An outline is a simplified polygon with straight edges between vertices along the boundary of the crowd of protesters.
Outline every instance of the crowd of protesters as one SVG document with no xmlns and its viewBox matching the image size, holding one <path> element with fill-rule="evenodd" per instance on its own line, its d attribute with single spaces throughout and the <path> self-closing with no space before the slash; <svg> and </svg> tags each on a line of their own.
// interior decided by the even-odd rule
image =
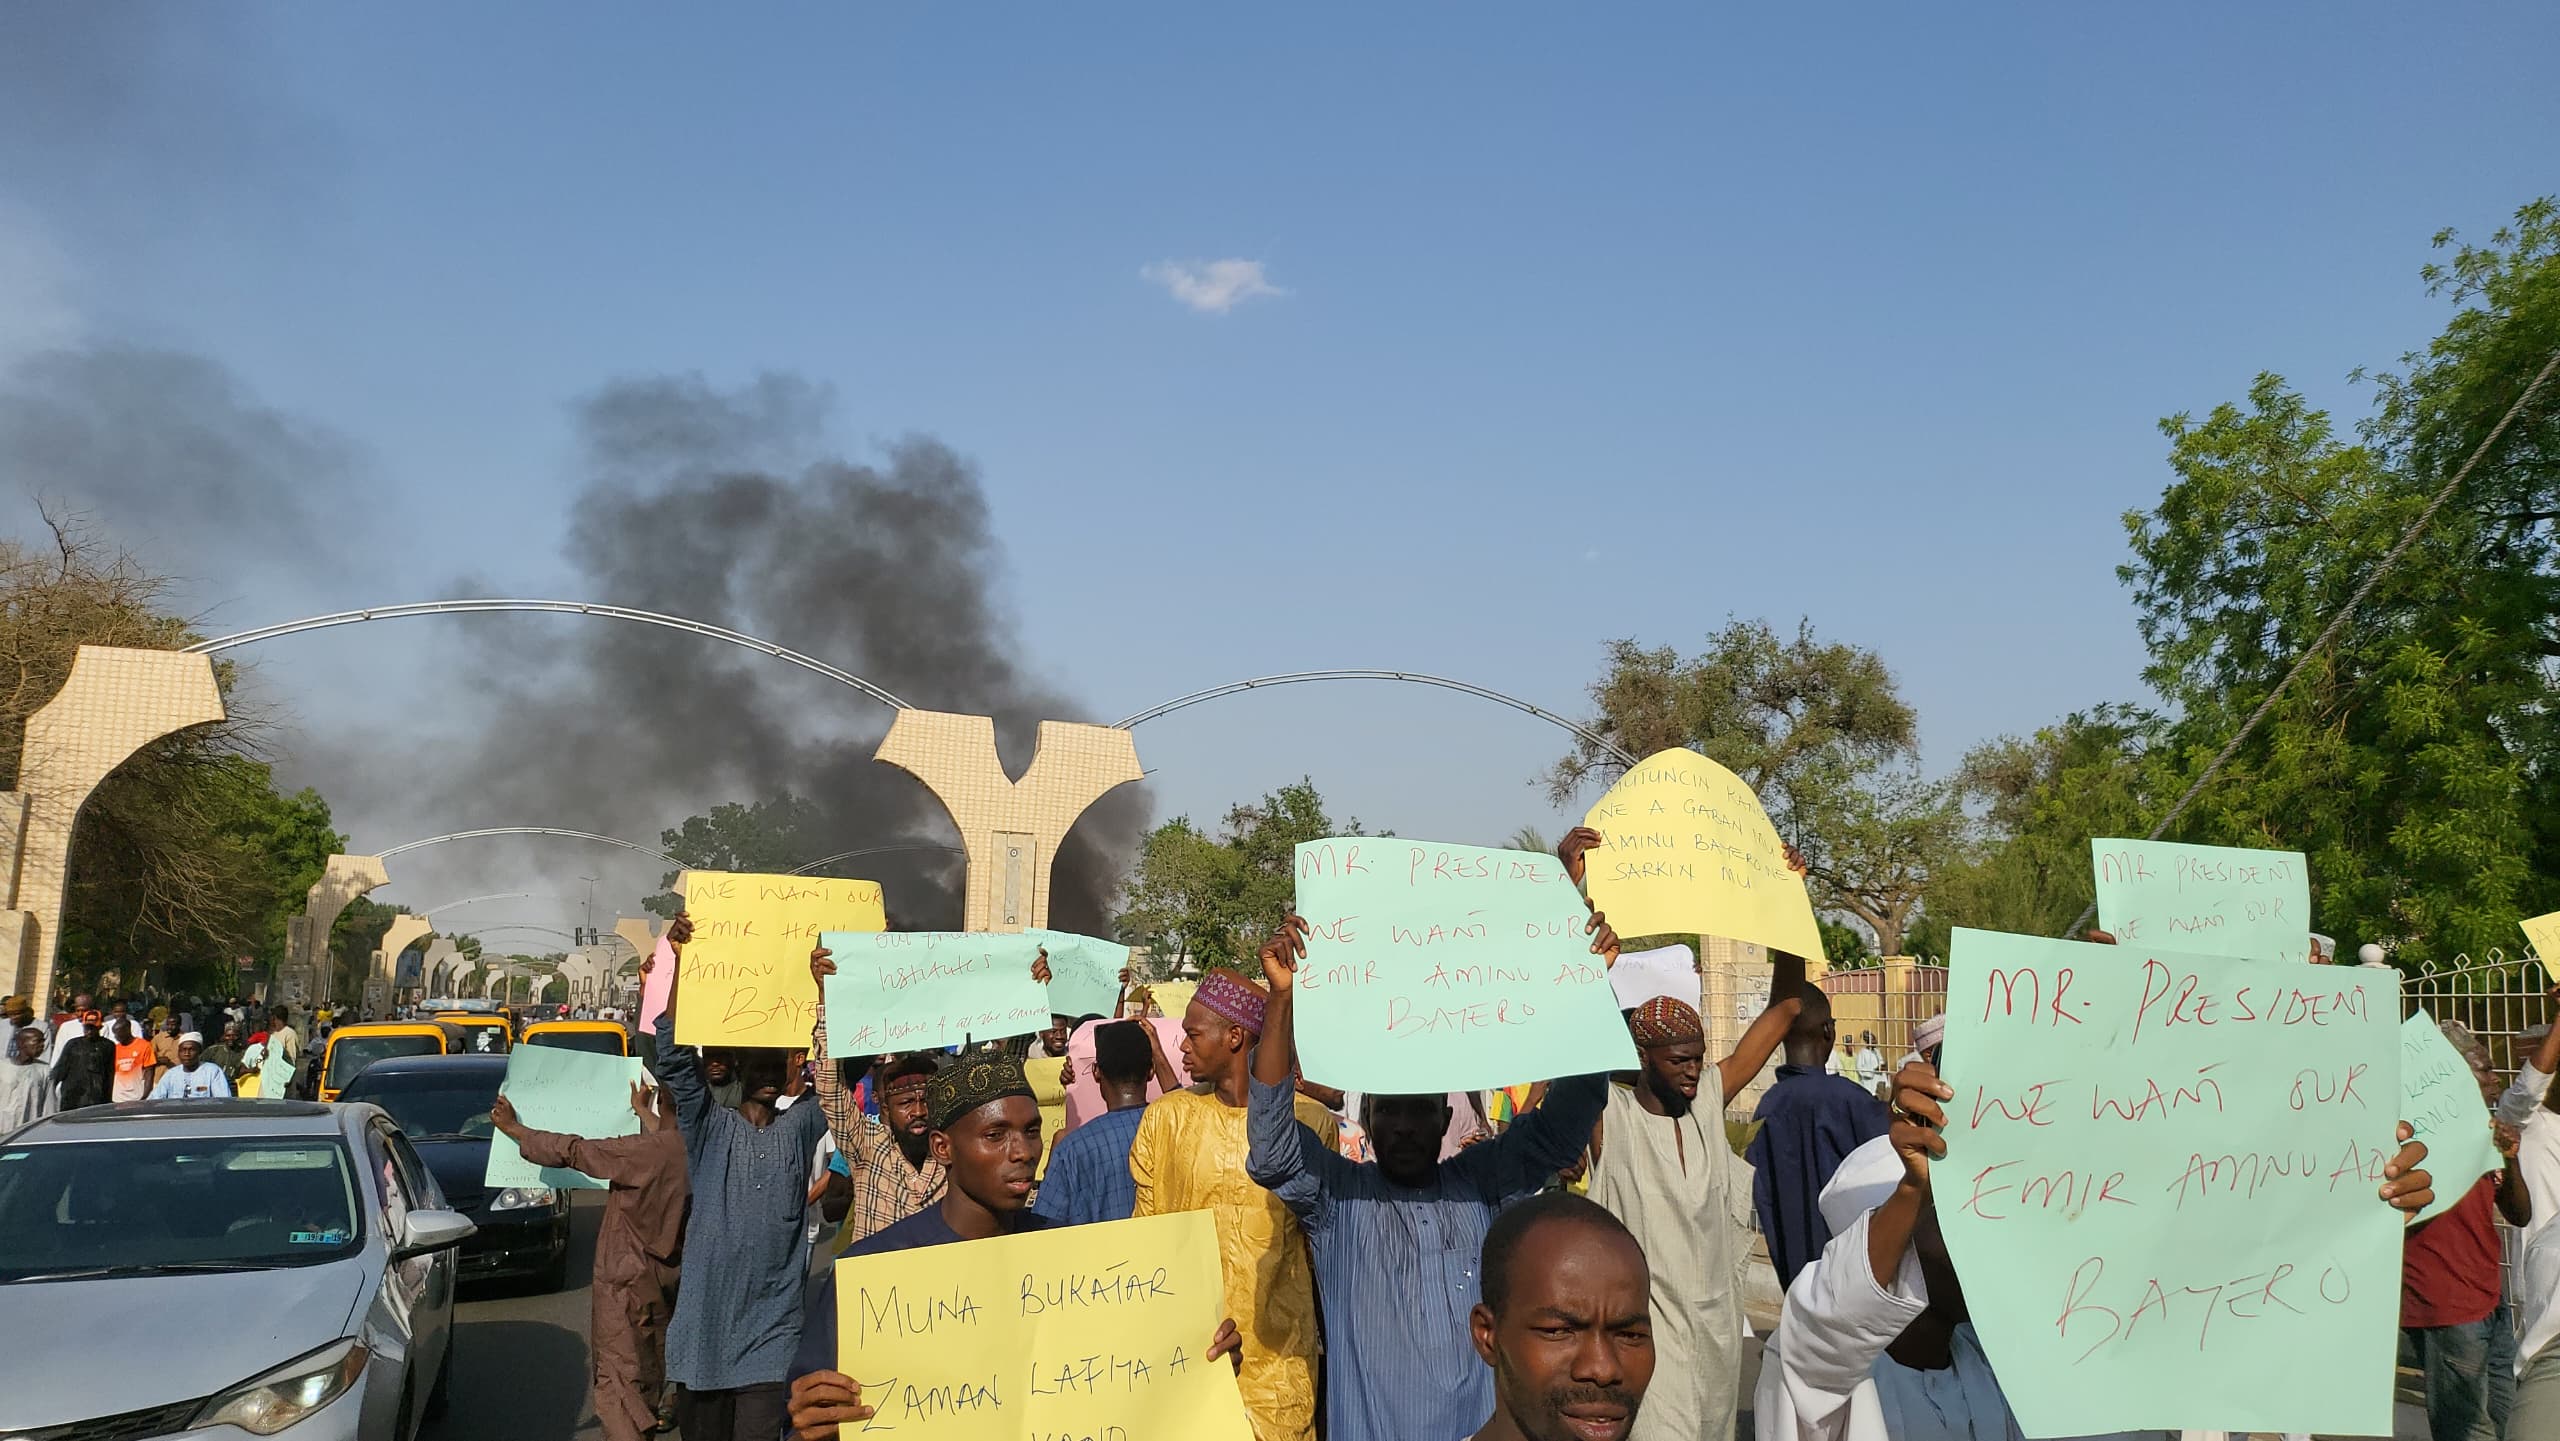
<svg viewBox="0 0 2560 1441">
<path fill-rule="evenodd" d="M 1022 1045 L 830 1060 L 821 1004 L 807 1051 L 698 1051 L 675 1043 L 673 998 L 643 1041 L 657 1083 L 633 1088 L 637 1135 L 596 1139 L 531 1130 L 502 1097 L 492 1119 L 537 1164 L 574 1167 L 609 1183 L 591 1290 L 595 1414 L 608 1441 L 673 1431 L 690 1441 L 821 1441 L 861 1430 L 872 1411 L 839 1355 L 831 1260 L 1194 1209 L 1216 1218 L 1223 1318 L 1206 1351 L 1233 1366 L 1256 1441 L 1726 1441 L 1746 1410 L 1760 1437 L 1788 1441 L 2019 1437 L 1931 1208 L 1931 1163 L 1944 1154 L 1943 1021 L 1924 1023 L 1890 1074 L 1870 1033 L 1847 1043 L 1801 959 L 1775 951 L 1769 1003 L 1718 1056 L 1696 1006 L 1657 995 L 1625 1012 L 1638 1070 L 1563 1077 L 1500 1094 L 1343 1095 L 1300 1074 L 1295 987 L 1306 923 L 1288 915 L 1260 950 L 1259 976 L 1211 971 L 1177 1016 L 1056 1017 L 1027 1068 Z M 2495 1108 L 2502 1170 L 2469 1182 L 2458 1204 L 2406 1232 L 2402 1308 L 2405 1354 L 2423 1378 L 2433 1438 L 2560 1438 L 2560 1229 L 2559 1031 L 2541 1037 L 2510 1088 L 2470 1033 L 2446 1026 Z M 0 1130 L 62 1107 L 231 1095 L 269 1053 L 303 1054 L 290 1011 L 237 1004 L 174 1013 L 82 998 L 48 1027 L 12 997 L 0 1036 Z M 1746 1399 L 1744 1295 L 1757 1234 L 1784 1302 Z M 2404 1132 L 2374 1202 L 2414 1216 L 2434 1199 L 2424 1149 Z M 1727 1139 L 1725 1108 L 1777 1058 L 1744 1152 Z M 2525 1241 L 2512 1286 L 2500 1266 L 2500 1220 Z M 1576 882 L 1594 834 L 1578 829 L 1558 850 Z M 1614 964 L 1618 937 L 1595 910 L 1589 948 Z M 679 916 L 667 938 L 680 953 L 692 932 Z M 822 948 L 809 957 L 814 979 L 835 968 Z"/>
</svg>

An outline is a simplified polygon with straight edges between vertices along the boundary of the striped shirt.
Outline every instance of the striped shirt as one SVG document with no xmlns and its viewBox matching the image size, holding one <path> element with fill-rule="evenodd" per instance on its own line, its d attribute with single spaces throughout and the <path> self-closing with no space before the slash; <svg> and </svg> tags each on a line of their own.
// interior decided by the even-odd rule
<svg viewBox="0 0 2560 1441">
<path fill-rule="evenodd" d="M 1311 1243 L 1326 1334 L 1328 1441 L 1464 1441 L 1493 1413 L 1492 1375 L 1474 1353 L 1468 1318 L 1479 1297 L 1478 1265 L 1485 1232 L 1501 1207 L 1540 1188 L 1553 1173 L 1580 1157 L 1605 1106 L 1606 1079 L 1595 1075 L 1554 1082 L 1543 1105 L 1523 1116 L 1502 1135 L 1440 1162 L 1432 1185 L 1410 1189 L 1389 1183 L 1375 1163 L 1354 1163 L 1338 1155 L 1293 1118 L 1290 1086 L 1253 1083 L 1249 1102 L 1250 1174 L 1296 1213 Z"/>
<path fill-rule="evenodd" d="M 1128 1159 L 1145 1111 L 1142 1105 L 1107 1112 L 1061 1137 L 1053 1150 L 1033 1210 L 1055 1224 L 1076 1225 L 1127 1219 L 1135 1212 L 1135 1186 Z"/>
<path fill-rule="evenodd" d="M 815 1020 L 812 1055 L 821 1058 L 815 1068 L 817 1102 L 836 1141 L 838 1161 L 851 1183 L 852 1196 L 842 1234 L 846 1241 L 860 1241 L 916 1214 L 939 1201 L 947 1186 L 946 1169 L 928 1154 L 921 1169 L 909 1162 L 892 1129 L 864 1111 L 855 1089 L 845 1085 L 835 1060 L 828 1058 L 824 1006 L 818 1006 Z"/>
</svg>

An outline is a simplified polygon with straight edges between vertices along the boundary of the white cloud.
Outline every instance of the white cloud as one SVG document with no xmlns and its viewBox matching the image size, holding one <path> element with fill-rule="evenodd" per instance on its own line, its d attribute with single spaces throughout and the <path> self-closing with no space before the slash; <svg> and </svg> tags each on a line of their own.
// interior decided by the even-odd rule
<svg viewBox="0 0 2560 1441">
<path fill-rule="evenodd" d="M 1141 277 L 1160 286 L 1186 307 L 1203 314 L 1224 314 L 1243 302 L 1258 298 L 1284 296 L 1289 292 L 1268 282 L 1262 261 L 1228 258 L 1210 261 L 1157 261 L 1142 268 Z"/>
</svg>

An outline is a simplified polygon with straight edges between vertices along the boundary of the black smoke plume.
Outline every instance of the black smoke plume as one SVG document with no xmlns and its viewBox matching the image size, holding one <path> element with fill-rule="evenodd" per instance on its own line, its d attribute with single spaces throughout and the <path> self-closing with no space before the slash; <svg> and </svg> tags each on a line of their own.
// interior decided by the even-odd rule
<svg viewBox="0 0 2560 1441">
<path fill-rule="evenodd" d="M 683 377 L 609 384 L 578 412 L 587 483 L 572 504 L 565 555 L 581 577 L 578 597 L 703 620 L 775 642 L 854 672 L 922 708 L 992 715 L 1004 764 L 1016 775 L 1030 762 L 1039 721 L 1093 718 L 1032 675 L 996 593 L 1007 564 L 991 533 L 986 497 L 971 467 L 934 439 L 905 438 L 873 466 L 830 455 L 823 439 L 827 395 L 797 378 L 770 376 L 732 393 Z M 491 622 L 473 629 L 476 676 L 477 750 L 439 814 L 507 814 L 645 839 L 712 804 L 792 792 L 816 802 L 823 816 L 820 855 L 867 846 L 957 842 L 941 804 L 908 773 L 870 759 L 890 712 L 847 686 L 739 648 L 638 625 L 591 620 L 548 632 L 552 644 L 527 650 L 523 628 Z M 1101 934 L 1149 808 L 1141 787 L 1125 787 L 1096 804 L 1069 837 L 1053 873 L 1051 924 Z M 833 872 L 882 880 L 894 922 L 953 929 L 962 923 L 959 857 L 929 850 L 866 856 Z"/>
</svg>

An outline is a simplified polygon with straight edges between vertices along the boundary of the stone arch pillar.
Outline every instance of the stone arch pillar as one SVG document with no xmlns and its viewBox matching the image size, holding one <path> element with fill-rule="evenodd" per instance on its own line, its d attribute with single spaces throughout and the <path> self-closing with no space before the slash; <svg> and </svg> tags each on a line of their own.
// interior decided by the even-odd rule
<svg viewBox="0 0 2560 1441">
<path fill-rule="evenodd" d="M 1040 722 L 1036 757 L 1019 781 L 1008 780 L 997 753 L 992 718 L 908 709 L 900 710 L 874 757 L 912 772 L 942 801 L 960 831 L 968 859 L 964 926 L 966 930 L 1010 932 L 1047 926 L 1052 866 L 1059 846 L 1076 819 L 1107 791 L 1143 777 L 1130 732 L 1120 728 L 1050 721 Z"/>
<path fill-rule="evenodd" d="M 144 745 L 183 729 L 220 721 L 227 716 L 209 658 L 191 653 L 83 645 L 61 690 L 26 721 L 16 791 L 0 797 L 0 837 L 8 841 L 7 906 L 0 928 L 0 967 L 13 976 L 13 988 L 44 1013 L 53 984 L 69 857 L 78 813 L 98 784 Z"/>
<path fill-rule="evenodd" d="M 389 882 L 380 857 L 341 855 L 329 856 L 322 876 L 309 890 L 305 915 L 289 922 L 289 942 L 294 953 L 281 980 L 286 1000 L 309 1006 L 328 1004 L 331 999 L 330 935 L 337 919 L 354 899 Z"/>
</svg>

